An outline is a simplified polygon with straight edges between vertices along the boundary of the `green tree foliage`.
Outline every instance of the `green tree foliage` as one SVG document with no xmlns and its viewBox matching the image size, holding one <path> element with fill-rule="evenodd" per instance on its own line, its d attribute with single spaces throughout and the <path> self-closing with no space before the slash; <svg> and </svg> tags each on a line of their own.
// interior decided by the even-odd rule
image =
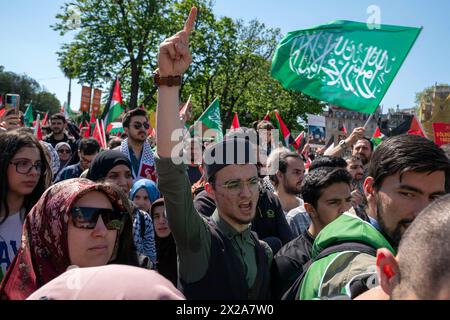
<svg viewBox="0 0 450 320">
<path fill-rule="evenodd" d="M 422 98 L 424 98 L 427 96 L 431 97 L 431 95 L 435 89 L 435 86 L 431 86 L 426 88 L 420 92 L 416 93 L 416 107 L 420 107 L 420 104 L 422 100 Z M 437 86 L 450 87 L 450 85 L 445 83 L 440 83 L 442 84 L 437 84 Z"/>
<path fill-rule="evenodd" d="M 72 19 L 74 6 L 80 14 L 80 22 L 73 41 L 63 45 L 59 53 L 61 69 L 79 79 L 81 83 L 98 84 L 112 81 L 112 76 L 119 75 L 125 100 L 129 101 L 129 107 L 133 108 L 142 103 L 154 110 L 156 103 L 156 91 L 152 84 L 151 74 L 156 67 L 157 52 L 160 42 L 181 29 L 191 6 L 196 5 L 200 12 L 191 39 L 193 63 L 184 77 L 181 96 L 185 102 L 190 94 L 194 107 L 194 118 L 199 116 L 217 96 L 220 100 L 224 128 L 229 128 L 234 112 L 238 112 L 242 125 L 250 126 L 252 122 L 262 118 L 268 110 L 278 109 L 286 124 L 293 130 L 298 129 L 297 117 L 310 113 L 320 113 L 323 107 L 318 101 L 297 93 L 286 91 L 270 75 L 271 59 L 276 47 L 282 36 L 279 29 L 271 29 L 256 20 L 247 23 L 227 17 L 215 17 L 212 8 L 212 2 L 208 0 L 132 0 L 126 1 L 76 0 L 64 5 L 62 13 L 57 15 L 58 21 L 52 28 L 59 31 L 62 35 L 73 30 Z"/>
<path fill-rule="evenodd" d="M 24 112 L 28 104 L 32 101 L 33 112 L 36 119 L 36 112 L 41 112 L 41 120 L 46 111 L 50 114 L 59 112 L 61 104 L 54 94 L 48 92 L 40 86 L 38 82 L 26 75 L 19 75 L 15 73 L 6 71 L 0 65 L 0 94 L 4 94 L 11 93 L 20 95 L 20 110 Z"/>
</svg>

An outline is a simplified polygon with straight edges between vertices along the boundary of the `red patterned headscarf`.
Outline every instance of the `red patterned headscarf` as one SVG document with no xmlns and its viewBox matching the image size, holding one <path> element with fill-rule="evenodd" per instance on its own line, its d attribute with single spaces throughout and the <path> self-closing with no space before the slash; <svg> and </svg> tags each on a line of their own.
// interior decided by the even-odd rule
<svg viewBox="0 0 450 320">
<path fill-rule="evenodd" d="M 114 207 L 120 210 L 130 212 L 117 188 L 108 184 L 96 183 L 86 179 L 69 179 L 61 182 L 47 189 L 26 217 L 23 228 L 21 247 L 6 274 L 0 286 L 0 299 L 22 300 L 26 298 L 43 285 L 65 272 L 70 264 L 67 239 L 69 215 L 74 204 L 83 196 L 92 191 L 99 191 L 104 193 L 109 199 Z M 117 250 L 117 241 L 116 246 L 114 256 Z"/>
</svg>

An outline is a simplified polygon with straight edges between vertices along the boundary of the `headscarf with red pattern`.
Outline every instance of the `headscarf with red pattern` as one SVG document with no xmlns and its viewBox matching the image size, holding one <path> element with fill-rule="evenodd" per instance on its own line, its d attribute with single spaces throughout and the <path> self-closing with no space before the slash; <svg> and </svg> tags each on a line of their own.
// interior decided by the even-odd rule
<svg viewBox="0 0 450 320">
<path fill-rule="evenodd" d="M 103 183 L 96 183 L 86 179 L 70 179 L 57 184 L 46 190 L 39 200 L 26 217 L 23 228 L 21 247 L 6 274 L 0 286 L 0 299 L 22 300 L 26 298 L 43 285 L 65 272 L 70 264 L 67 235 L 68 231 L 68 224 L 70 211 L 75 203 L 83 196 L 92 191 L 99 191 L 104 193 L 109 199 L 114 207 L 119 210 L 130 212 L 126 202 L 117 187 Z M 126 220 L 132 220 L 128 214 L 124 219 L 124 225 L 118 234 L 115 248 L 112 257 L 117 256 L 124 233 L 131 238 L 131 222 L 127 223 Z"/>
</svg>

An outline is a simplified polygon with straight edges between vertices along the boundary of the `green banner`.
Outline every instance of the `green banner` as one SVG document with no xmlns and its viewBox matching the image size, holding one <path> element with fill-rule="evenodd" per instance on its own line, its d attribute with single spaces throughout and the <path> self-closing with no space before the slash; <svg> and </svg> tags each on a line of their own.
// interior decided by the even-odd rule
<svg viewBox="0 0 450 320">
<path fill-rule="evenodd" d="M 349 21 L 335 21 L 328 24 L 315 27 L 310 29 L 291 32 L 284 37 L 278 46 L 272 62 L 272 76 L 280 82 L 284 88 L 301 92 L 310 96 L 337 106 L 366 113 L 372 113 L 376 110 L 421 31 L 421 28 L 381 25 L 374 29 L 374 25 Z"/>
</svg>

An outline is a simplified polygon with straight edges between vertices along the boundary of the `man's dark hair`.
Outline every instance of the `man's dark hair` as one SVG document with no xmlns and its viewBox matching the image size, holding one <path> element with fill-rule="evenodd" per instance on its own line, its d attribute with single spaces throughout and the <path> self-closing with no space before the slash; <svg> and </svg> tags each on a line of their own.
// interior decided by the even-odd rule
<svg viewBox="0 0 450 320">
<path fill-rule="evenodd" d="M 436 144 L 429 140 L 420 136 L 414 135 L 399 135 L 386 140 L 379 145 L 373 154 L 369 166 L 369 174 L 374 180 L 374 186 L 375 190 L 379 190 L 385 178 L 400 173 L 400 180 L 404 173 L 409 171 L 421 173 L 444 171 L 446 179 L 446 190 L 449 191 L 450 167 L 450 161 L 445 154 L 443 150 L 439 148 Z"/>
<path fill-rule="evenodd" d="M 86 155 L 91 155 L 99 152 L 100 150 L 100 146 L 97 140 L 93 138 L 85 138 L 80 141 L 78 149 L 79 149 L 79 151 Z"/>
<path fill-rule="evenodd" d="M 347 166 L 347 164 L 345 160 L 339 157 L 327 156 L 321 156 L 311 162 L 309 169 L 309 172 L 318 168 L 328 167 L 335 168 L 341 168 L 345 169 Z"/>
<path fill-rule="evenodd" d="M 364 137 L 362 138 L 357 140 L 357 141 L 353 146 L 352 148 L 354 148 L 354 147 L 357 143 L 357 142 L 361 140 L 365 140 L 368 141 L 369 144 L 372 152 L 374 151 L 374 145 L 370 138 L 366 137 Z"/>
<path fill-rule="evenodd" d="M 55 113 L 57 114 L 53 114 L 50 118 L 50 122 L 52 122 L 54 120 L 60 120 L 64 122 L 62 123 L 66 123 L 67 122 L 65 117 L 64 114 L 60 113 Z"/>
<path fill-rule="evenodd" d="M 109 149 L 113 149 L 121 145 L 121 144 L 123 140 L 119 137 L 114 137 L 109 141 L 108 145 Z"/>
<path fill-rule="evenodd" d="M 137 108 L 127 112 L 123 118 L 122 123 L 123 127 L 129 128 L 130 122 L 131 122 L 131 118 L 135 116 L 143 116 L 147 118 L 148 116 L 146 111 L 142 109 L 138 108 Z"/>
<path fill-rule="evenodd" d="M 321 196 L 324 189 L 334 184 L 339 183 L 347 183 L 349 186 L 352 180 L 351 176 L 347 170 L 341 168 L 325 167 L 321 167 L 309 172 L 305 177 L 301 185 L 300 190 L 300 194 L 305 203 L 309 203 L 315 208 L 317 209 L 317 204 L 318 200 Z"/>
<path fill-rule="evenodd" d="M 399 286 L 393 292 L 393 298 L 400 297 L 404 291 L 412 291 L 417 295 L 419 299 L 432 299 L 437 298 L 436 295 L 449 284 L 450 274 L 450 246 L 447 244 L 450 237 L 450 194 L 438 199 L 432 203 L 421 212 L 404 234 L 400 243 L 398 251 L 400 270 L 401 274 Z"/>
<path fill-rule="evenodd" d="M 290 158 L 294 158 L 299 159 L 305 162 L 304 158 L 299 154 L 295 152 L 284 152 L 284 151 L 279 154 L 278 163 L 278 171 L 282 172 L 284 174 L 286 173 L 288 166 L 287 159 Z M 279 182 L 277 177 L 276 174 L 274 174 L 269 176 L 269 179 L 275 183 L 277 186 Z"/>
</svg>

